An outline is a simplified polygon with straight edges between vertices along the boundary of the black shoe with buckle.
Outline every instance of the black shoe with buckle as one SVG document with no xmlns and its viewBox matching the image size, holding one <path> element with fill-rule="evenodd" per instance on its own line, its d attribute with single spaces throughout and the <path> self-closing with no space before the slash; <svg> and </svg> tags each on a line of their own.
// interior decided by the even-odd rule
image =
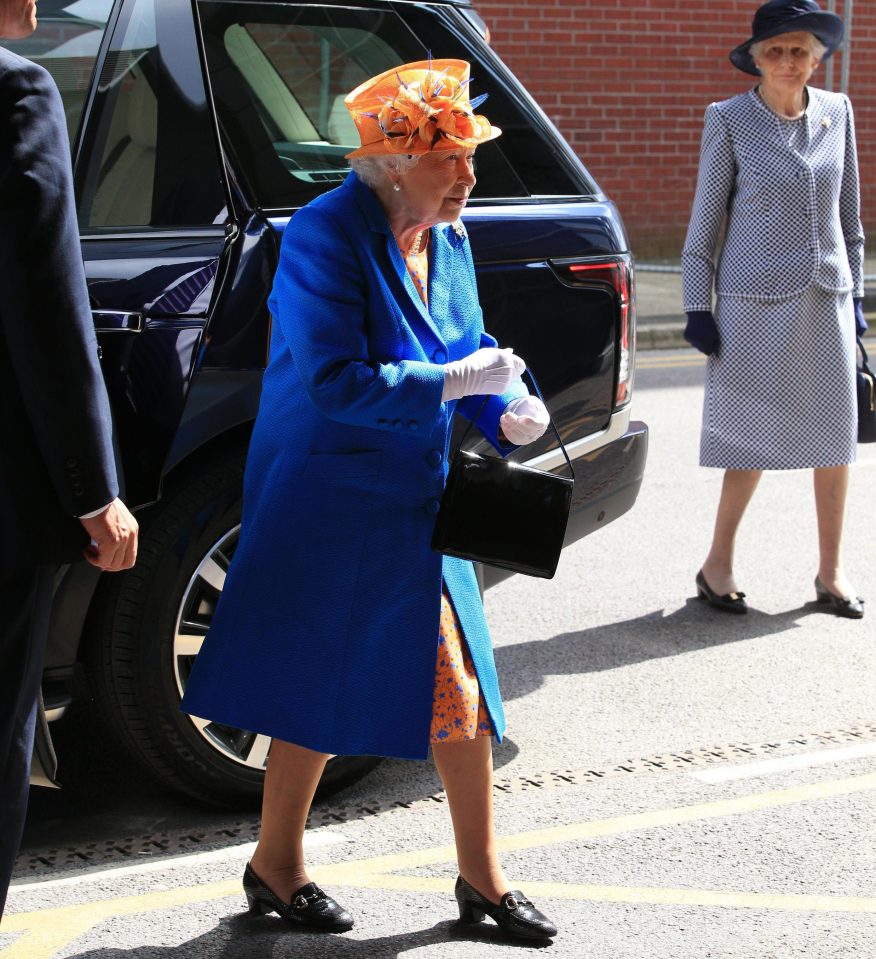
<svg viewBox="0 0 876 959">
<path fill-rule="evenodd" d="M 243 886 L 251 913 L 264 915 L 273 912 L 292 925 L 328 932 L 346 932 L 354 926 L 353 916 L 324 892 L 314 883 L 308 883 L 294 892 L 288 904 L 283 902 L 252 870 L 251 865 L 247 864 L 243 879 Z"/>
<path fill-rule="evenodd" d="M 836 615 L 843 618 L 861 619 L 864 615 L 864 600 L 860 597 L 841 597 L 828 590 L 820 579 L 820 576 L 816 576 L 815 581 L 816 599 L 819 604 L 828 604 L 832 612 Z"/>
<path fill-rule="evenodd" d="M 701 569 L 696 575 L 695 582 L 696 582 L 698 598 L 704 599 L 714 608 L 727 612 L 737 614 L 745 614 L 748 610 L 744 592 L 732 592 L 721 595 L 714 592 L 707 582 Z"/>
<path fill-rule="evenodd" d="M 505 893 L 497 905 L 488 900 L 463 879 L 460 874 L 456 880 L 455 893 L 459 908 L 460 921 L 464 923 L 477 923 L 482 921 L 485 915 L 489 915 L 503 931 L 513 936 L 530 939 L 544 939 L 558 935 L 556 926 L 529 901 L 520 891 L 514 890 Z"/>
</svg>

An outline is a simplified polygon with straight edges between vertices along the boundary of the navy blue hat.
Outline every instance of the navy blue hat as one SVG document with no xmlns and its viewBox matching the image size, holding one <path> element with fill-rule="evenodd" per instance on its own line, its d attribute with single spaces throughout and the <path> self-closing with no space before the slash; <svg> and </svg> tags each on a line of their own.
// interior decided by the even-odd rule
<svg viewBox="0 0 876 959">
<path fill-rule="evenodd" d="M 814 35 L 826 48 L 823 60 L 832 55 L 840 45 L 843 39 L 844 25 L 842 19 L 835 14 L 823 11 L 815 0 L 769 0 L 756 11 L 752 23 L 752 37 L 732 51 L 729 56 L 732 63 L 742 71 L 758 77 L 760 73 L 750 53 L 751 44 L 789 32 L 805 31 Z"/>
</svg>

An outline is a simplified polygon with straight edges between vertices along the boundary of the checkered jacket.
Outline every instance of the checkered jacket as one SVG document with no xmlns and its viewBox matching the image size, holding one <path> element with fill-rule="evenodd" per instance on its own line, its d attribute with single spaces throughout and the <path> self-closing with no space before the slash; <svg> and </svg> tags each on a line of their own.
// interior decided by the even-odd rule
<svg viewBox="0 0 876 959">
<path fill-rule="evenodd" d="M 712 309 L 713 284 L 717 296 L 768 303 L 793 298 L 813 283 L 826 290 L 863 296 L 864 238 L 860 218 L 859 181 L 852 107 L 846 96 L 808 87 L 809 103 L 804 119 L 804 143 L 799 152 L 788 144 L 788 127 L 767 108 L 753 90 L 708 107 L 705 116 L 697 188 L 682 258 L 685 312 Z M 720 230 L 726 218 L 726 231 L 716 267 L 713 262 Z"/>
</svg>

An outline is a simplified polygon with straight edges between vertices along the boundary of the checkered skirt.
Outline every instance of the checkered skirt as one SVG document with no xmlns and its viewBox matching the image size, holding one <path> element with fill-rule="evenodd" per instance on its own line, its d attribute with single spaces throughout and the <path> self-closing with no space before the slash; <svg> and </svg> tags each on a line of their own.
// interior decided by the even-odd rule
<svg viewBox="0 0 876 959">
<path fill-rule="evenodd" d="M 720 336 L 719 352 L 707 362 L 700 456 L 702 466 L 730 469 L 790 469 L 832 466 L 853 463 L 856 451 L 857 413 L 855 395 L 855 337 L 851 294 L 836 294 L 811 285 L 801 296 L 779 302 L 767 303 L 717 297 L 715 314 Z"/>
</svg>

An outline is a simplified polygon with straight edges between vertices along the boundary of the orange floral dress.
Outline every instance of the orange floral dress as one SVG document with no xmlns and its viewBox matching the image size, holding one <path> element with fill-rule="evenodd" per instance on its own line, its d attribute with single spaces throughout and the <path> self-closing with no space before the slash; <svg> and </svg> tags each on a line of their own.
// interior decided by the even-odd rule
<svg viewBox="0 0 876 959">
<path fill-rule="evenodd" d="M 442 591 L 439 638 L 430 735 L 430 745 L 461 741 L 492 734 L 492 726 L 481 694 L 476 672 L 455 611 L 446 589 Z M 418 252 L 406 254 L 404 260 L 414 285 L 424 304 L 428 307 L 428 244 Z"/>
</svg>

